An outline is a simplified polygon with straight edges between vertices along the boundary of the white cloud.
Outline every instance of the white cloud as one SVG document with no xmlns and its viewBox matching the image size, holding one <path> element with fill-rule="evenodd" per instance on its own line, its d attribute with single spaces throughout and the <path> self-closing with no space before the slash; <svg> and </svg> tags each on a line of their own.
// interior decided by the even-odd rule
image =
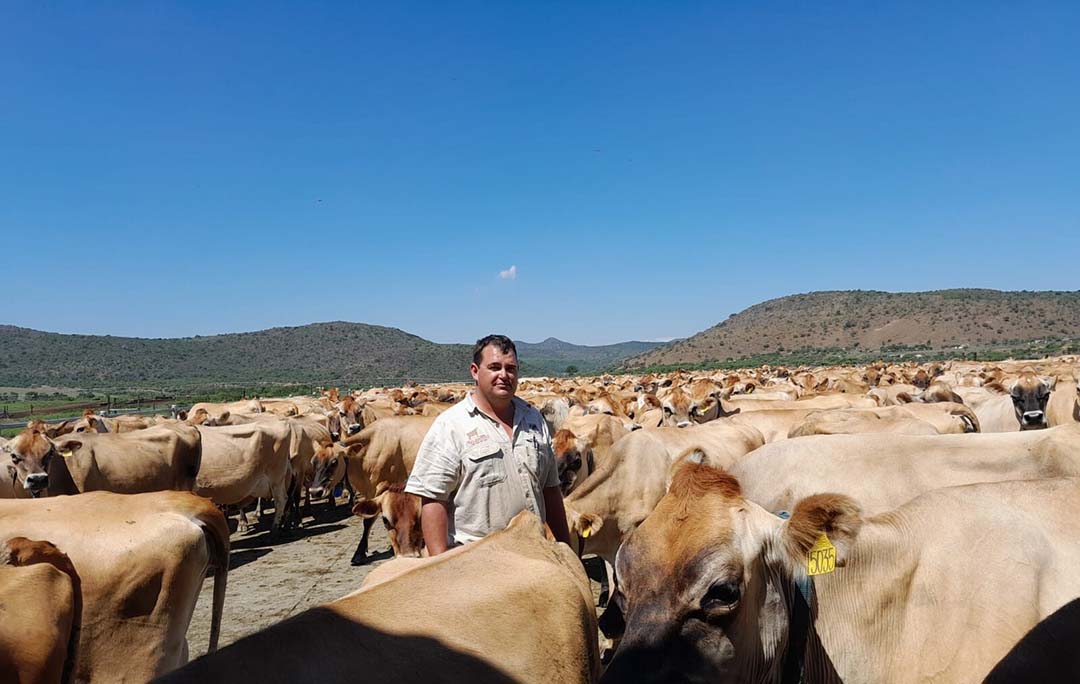
<svg viewBox="0 0 1080 684">
<path fill-rule="evenodd" d="M 516 265 L 511 265 L 509 269 L 503 270 L 499 272 L 499 278 L 505 280 L 516 280 L 517 274 L 517 270 Z"/>
</svg>

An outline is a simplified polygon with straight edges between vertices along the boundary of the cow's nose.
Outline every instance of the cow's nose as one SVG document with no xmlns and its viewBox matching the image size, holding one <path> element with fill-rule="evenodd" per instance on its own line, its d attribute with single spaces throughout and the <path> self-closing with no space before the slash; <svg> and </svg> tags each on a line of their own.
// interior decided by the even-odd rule
<svg viewBox="0 0 1080 684">
<path fill-rule="evenodd" d="M 582 461 L 579 455 L 570 459 L 567 463 L 567 469 L 574 471 L 581 469 Z"/>
<path fill-rule="evenodd" d="M 338 441 L 340 437 L 340 433 L 336 432 L 331 432 L 332 441 L 336 442 Z"/>
<path fill-rule="evenodd" d="M 690 421 L 679 421 L 676 426 L 679 428 L 685 428 L 690 426 L 691 425 Z"/>
<path fill-rule="evenodd" d="M 1028 411 L 1023 413 L 1023 422 L 1027 425 L 1036 425 L 1045 422 L 1045 416 L 1044 411 L 1038 410 L 1036 411 Z"/>
<path fill-rule="evenodd" d="M 25 485 L 28 490 L 40 490 L 46 488 L 48 485 L 48 475 L 43 473 L 38 474 L 32 474 L 27 476 L 25 480 Z"/>
</svg>

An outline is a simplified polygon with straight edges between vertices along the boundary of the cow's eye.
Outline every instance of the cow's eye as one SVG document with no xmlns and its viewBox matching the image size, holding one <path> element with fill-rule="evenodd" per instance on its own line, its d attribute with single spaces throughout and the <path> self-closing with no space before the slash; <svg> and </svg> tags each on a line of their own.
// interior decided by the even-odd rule
<svg viewBox="0 0 1080 684">
<path fill-rule="evenodd" d="M 337 462 L 338 462 L 337 458 L 335 458 L 330 461 L 330 467 L 332 468 L 336 467 Z"/>
<path fill-rule="evenodd" d="M 713 609 L 727 608 L 738 602 L 742 593 L 738 582 L 717 582 L 711 586 L 701 601 L 701 607 L 706 610 Z"/>
<path fill-rule="evenodd" d="M 673 413 L 673 410 L 669 407 L 664 405 L 663 409 L 664 413 L 669 415 Z"/>
<path fill-rule="evenodd" d="M 16 464 L 17 464 L 23 460 L 18 454 L 12 452 L 11 456 L 11 460 Z"/>
</svg>

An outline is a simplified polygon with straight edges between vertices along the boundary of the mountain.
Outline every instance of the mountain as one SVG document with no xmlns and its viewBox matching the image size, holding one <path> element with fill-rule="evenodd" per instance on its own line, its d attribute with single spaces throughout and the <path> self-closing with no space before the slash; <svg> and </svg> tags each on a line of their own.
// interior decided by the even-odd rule
<svg viewBox="0 0 1080 684">
<path fill-rule="evenodd" d="M 781 362 L 784 356 L 826 350 L 871 354 L 905 350 L 920 351 L 1000 348 L 1036 340 L 1080 338 L 1080 292 L 1011 292 L 983 289 L 956 289 L 924 292 L 826 291 L 792 295 L 759 303 L 700 333 L 625 360 L 623 368 L 717 363 L 770 356 Z"/>
<path fill-rule="evenodd" d="M 515 342 L 523 369 L 533 375 L 551 375 L 560 374 L 569 366 L 574 365 L 581 374 L 594 374 L 617 364 L 628 357 L 644 353 L 659 346 L 660 343 L 632 341 L 600 346 L 587 346 L 571 344 L 553 337 L 550 337 L 538 343 Z"/>
<path fill-rule="evenodd" d="M 468 379 L 471 345 L 435 343 L 394 328 L 359 323 L 331 322 L 242 333 L 170 339 L 157 339 L 49 333 L 12 326 L 0 326 L 0 385 L 23 386 L 42 384 L 92 388 L 119 387 L 200 386 L 286 383 L 355 385 L 372 384 L 396 384 L 408 379 L 431 382 Z M 552 338 L 533 346 L 522 342 L 519 352 L 522 371 L 527 374 L 553 374 L 575 364 L 583 373 L 611 365 L 650 348 L 651 344 L 634 342 L 598 347 L 575 346 Z"/>
</svg>

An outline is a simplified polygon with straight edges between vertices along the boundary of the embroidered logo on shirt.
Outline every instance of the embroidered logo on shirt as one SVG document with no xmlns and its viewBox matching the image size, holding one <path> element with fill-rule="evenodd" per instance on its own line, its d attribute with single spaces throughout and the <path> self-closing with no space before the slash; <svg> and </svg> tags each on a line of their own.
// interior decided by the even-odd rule
<svg viewBox="0 0 1080 684">
<path fill-rule="evenodd" d="M 479 427 L 468 432 L 466 436 L 467 438 L 467 447 L 471 447 L 484 442 L 488 441 L 488 435 L 481 433 Z"/>
</svg>

